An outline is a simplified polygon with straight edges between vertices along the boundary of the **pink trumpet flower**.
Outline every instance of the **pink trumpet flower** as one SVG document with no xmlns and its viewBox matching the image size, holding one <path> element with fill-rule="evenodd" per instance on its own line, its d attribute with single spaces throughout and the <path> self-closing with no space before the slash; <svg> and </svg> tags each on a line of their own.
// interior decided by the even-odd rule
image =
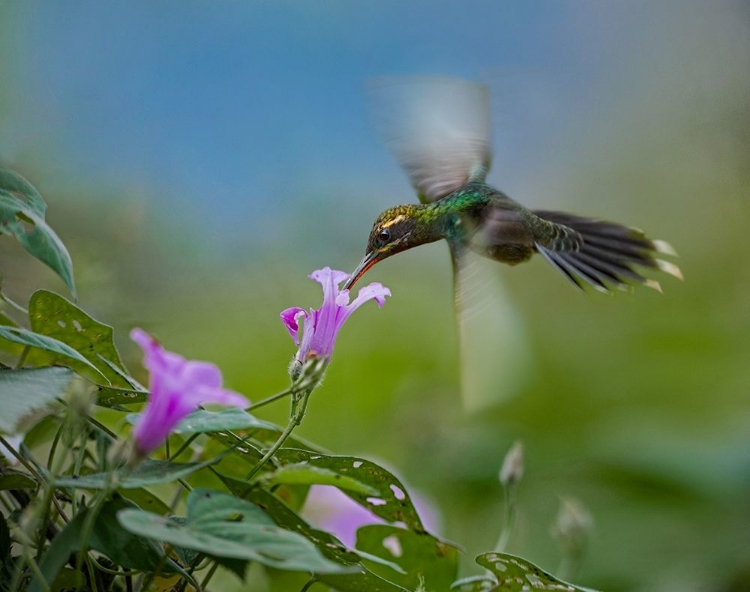
<svg viewBox="0 0 750 592">
<path fill-rule="evenodd" d="M 204 403 L 214 403 L 242 408 L 249 406 L 248 400 L 238 393 L 221 388 L 222 374 L 216 365 L 200 361 L 189 361 L 175 353 L 167 351 L 152 337 L 140 328 L 134 328 L 129 336 L 144 350 L 144 365 L 150 374 L 149 396 L 148 401 L 134 428 L 133 435 L 138 453 L 145 456 L 162 444 L 176 425 L 184 418 Z"/>
<path fill-rule="evenodd" d="M 350 303 L 349 290 L 340 290 L 339 285 L 351 277 L 346 273 L 325 267 L 310 274 L 309 278 L 319 282 L 323 289 L 323 303 L 319 309 L 310 309 L 309 312 L 297 307 L 288 308 L 280 313 L 281 318 L 295 343 L 299 348 L 295 358 L 296 362 L 302 364 L 307 360 L 313 358 L 331 358 L 338 332 L 352 313 L 369 300 L 374 300 L 380 308 L 385 302 L 385 297 L 391 295 L 390 290 L 379 283 L 372 283 L 360 290 L 356 298 Z M 300 337 L 300 323 L 304 319 L 301 340 Z"/>
</svg>

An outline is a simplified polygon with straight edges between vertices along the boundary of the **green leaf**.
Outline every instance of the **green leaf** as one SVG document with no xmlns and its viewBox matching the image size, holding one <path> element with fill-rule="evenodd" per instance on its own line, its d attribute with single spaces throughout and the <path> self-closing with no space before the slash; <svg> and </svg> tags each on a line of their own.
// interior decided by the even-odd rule
<svg viewBox="0 0 750 592">
<path fill-rule="evenodd" d="M 37 486 L 37 482 L 27 474 L 8 467 L 0 467 L 0 490 L 21 489 L 35 489 Z"/>
<path fill-rule="evenodd" d="M 104 503 L 94 522 L 88 541 L 89 547 L 108 556 L 114 563 L 127 568 L 152 570 L 163 561 L 163 550 L 153 541 L 122 529 L 116 519 L 117 513 L 122 510 L 135 511 L 132 504 L 124 500 L 118 498 Z M 39 565 L 43 577 L 48 586 L 54 581 L 57 574 L 68 561 L 72 552 L 80 550 L 80 541 L 82 537 L 83 525 L 90 508 L 85 508 L 75 516 L 58 534 L 52 542 Z M 162 570 L 166 572 L 178 572 L 187 575 L 172 559 L 167 559 Z M 29 592 L 40 592 L 44 588 L 38 580 L 34 578 Z"/>
<path fill-rule="evenodd" d="M 172 482 L 185 477 L 195 472 L 219 461 L 217 457 L 201 463 L 177 463 L 166 461 L 149 460 L 139 464 L 121 481 L 116 483 L 117 488 L 128 489 L 140 488 Z M 110 479 L 110 473 L 94 473 L 85 475 L 57 477 L 54 484 L 59 487 L 86 489 L 107 489 Z"/>
<path fill-rule="evenodd" d="M 325 558 L 313 544 L 300 534 L 279 527 L 258 506 L 227 494 L 206 490 L 194 490 L 187 498 L 187 517 L 182 525 L 162 517 L 138 510 L 124 510 L 118 513 L 118 519 L 123 526 L 132 532 L 177 546 L 199 551 L 210 556 L 254 561 L 280 569 L 318 573 L 338 573 L 352 571 L 351 567 L 342 565 Z"/>
<path fill-rule="evenodd" d="M 163 551 L 161 547 L 149 539 L 130 532 L 122 528 L 117 519 L 118 512 L 128 509 L 140 511 L 136 505 L 119 497 L 105 503 L 96 518 L 89 542 L 90 547 L 103 553 L 116 564 L 122 567 L 149 571 L 155 569 L 161 562 Z M 162 571 L 171 572 L 181 570 L 177 564 L 169 560 Z"/>
<path fill-rule="evenodd" d="M 20 174 L 8 169 L 0 168 L 0 189 L 12 194 L 19 194 L 25 198 L 26 206 L 41 217 L 44 217 L 47 206 L 43 199 L 36 189 L 24 178 Z"/>
<path fill-rule="evenodd" d="M 264 475 L 263 482 L 271 484 L 304 485 L 311 485 L 315 484 L 335 486 L 340 489 L 368 496 L 376 496 L 380 493 L 376 488 L 361 482 L 354 478 L 326 468 L 311 466 L 305 462 L 286 465 L 271 473 Z"/>
<path fill-rule="evenodd" d="M 7 340 L 43 350 L 61 357 L 65 360 L 65 365 L 76 366 L 73 362 L 78 362 L 84 365 L 106 380 L 106 377 L 90 362 L 77 351 L 66 344 L 61 342 L 56 339 L 42 335 L 20 328 L 14 327 L 0 326 L 0 337 Z"/>
<path fill-rule="evenodd" d="M 562 581 L 523 558 L 504 553 L 486 553 L 476 557 L 476 563 L 490 571 L 497 579 L 497 583 L 488 582 L 484 583 L 477 581 L 472 589 L 477 591 L 530 592 L 554 590 L 565 592 L 596 592 L 590 589 L 579 587 Z"/>
<path fill-rule="evenodd" d="M 426 533 L 418 533 L 388 525 L 366 525 L 357 531 L 357 548 L 370 554 L 395 563 L 403 569 L 406 574 L 397 574 L 378 565 L 372 567 L 373 571 L 410 590 L 417 589 L 422 581 L 424 592 L 441 592 L 448 589 L 457 576 L 458 566 L 458 552 L 456 548 L 441 541 Z"/>
<path fill-rule="evenodd" d="M 134 404 L 147 402 L 149 396 L 148 392 L 133 388 L 109 388 L 105 386 L 99 386 L 97 396 L 97 404 L 106 407 L 117 407 L 117 406 Z"/>
<path fill-rule="evenodd" d="M 22 201 L 7 191 L 0 189 L 0 233 L 12 234 L 29 253 L 47 265 L 58 274 L 75 297 L 76 292 L 73 277 L 72 261 L 66 248 L 54 231 L 49 227 L 44 219 L 44 211 L 40 213 L 36 204 Z"/>
<path fill-rule="evenodd" d="M 242 481 L 219 474 L 219 476 L 232 493 L 243 499 L 251 501 L 271 517 L 278 526 L 298 533 L 306 538 L 316 546 L 324 556 L 344 565 L 356 566 L 360 569 L 360 573 L 344 574 L 319 574 L 317 579 L 345 592 L 375 591 L 392 592 L 403 591 L 404 589 L 376 575 L 360 563 L 362 556 L 358 553 L 348 549 L 330 533 L 316 529 L 311 526 L 274 495 L 267 491 Z M 393 569 L 398 570 L 398 565 L 390 565 Z"/>
<path fill-rule="evenodd" d="M 91 366 L 95 367 L 99 374 L 107 378 L 107 383 L 117 387 L 131 388 L 130 384 L 110 366 L 125 370 L 113 340 L 113 328 L 95 320 L 81 309 L 58 294 L 45 290 L 39 290 L 32 295 L 29 304 L 29 316 L 32 330 L 38 334 L 53 338 L 70 347 L 81 355 L 87 363 L 73 363 L 61 357 L 59 353 L 47 351 L 37 351 L 29 356 L 28 361 L 35 365 L 61 363 L 66 363 L 79 373 Z"/>
<path fill-rule="evenodd" d="M 351 478 L 375 490 L 376 494 L 364 493 L 343 489 L 341 490 L 352 499 L 386 521 L 403 523 L 406 527 L 417 532 L 424 532 L 424 528 L 404 486 L 392 473 L 372 462 L 361 458 L 349 456 L 334 456 L 302 450 L 283 448 L 276 454 L 276 459 L 283 465 L 306 462 L 309 467 L 326 469 L 342 476 Z"/>
<path fill-rule="evenodd" d="M 21 419 L 33 411 L 43 407 L 63 395 L 73 377 L 73 373 L 69 369 L 60 367 L 51 367 L 38 369 L 0 370 L 0 432 L 12 433 Z"/>
<path fill-rule="evenodd" d="M 267 429 L 277 429 L 273 424 L 260 420 L 243 410 L 236 408 L 228 408 L 215 412 L 200 410 L 191 413 L 176 426 L 172 433 L 183 434 L 189 434 L 206 433 L 233 430 L 254 429 L 258 428 Z M 126 419 L 130 424 L 135 424 L 140 414 L 134 413 L 128 415 Z"/>
</svg>

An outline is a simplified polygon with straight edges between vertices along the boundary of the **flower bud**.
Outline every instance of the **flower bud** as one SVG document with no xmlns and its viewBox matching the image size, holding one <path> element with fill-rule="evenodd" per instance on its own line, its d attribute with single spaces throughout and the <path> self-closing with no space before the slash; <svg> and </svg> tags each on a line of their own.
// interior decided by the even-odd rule
<svg viewBox="0 0 750 592">
<path fill-rule="evenodd" d="M 511 447 L 505 457 L 499 475 L 499 481 L 505 488 L 509 488 L 518 484 L 523 476 L 524 471 L 523 454 L 523 443 L 518 439 Z"/>
<path fill-rule="evenodd" d="M 565 554 L 569 557 L 579 557 L 583 554 L 594 526 L 593 516 L 581 501 L 574 498 L 561 498 L 560 509 L 551 528 L 551 535 L 557 540 Z"/>
</svg>

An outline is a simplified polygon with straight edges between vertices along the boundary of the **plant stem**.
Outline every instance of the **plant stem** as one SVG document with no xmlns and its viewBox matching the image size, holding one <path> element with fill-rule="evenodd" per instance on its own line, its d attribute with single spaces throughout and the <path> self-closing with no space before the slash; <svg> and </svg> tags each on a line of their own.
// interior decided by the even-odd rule
<svg viewBox="0 0 750 592">
<path fill-rule="evenodd" d="M 29 549 L 25 545 L 24 550 L 24 557 L 26 564 L 27 564 L 45 592 L 50 592 L 50 588 L 45 579 L 37 563 L 30 553 Z"/>
<path fill-rule="evenodd" d="M 504 520 L 499 539 L 495 547 L 495 552 L 504 552 L 506 548 L 514 528 L 516 513 L 515 484 L 510 484 L 505 490 L 504 513 Z"/>
<path fill-rule="evenodd" d="M 203 581 L 200 585 L 201 589 L 205 591 L 208 584 L 211 579 L 217 570 L 220 565 L 215 561 L 213 565 L 210 569 Z"/>
<path fill-rule="evenodd" d="M 173 461 L 181 455 L 201 434 L 197 433 L 191 435 L 180 447 L 174 454 L 170 456 L 168 455 L 170 461 Z"/>
<path fill-rule="evenodd" d="M 30 351 L 30 346 L 26 345 L 22 351 L 16 364 L 14 368 L 17 369 L 21 368 L 27 357 Z"/>
<path fill-rule="evenodd" d="M 273 445 L 250 471 L 244 480 L 248 481 L 260 471 L 260 470 L 274 455 L 278 451 L 294 430 L 301 422 L 304 417 L 310 395 L 312 392 L 313 388 L 308 388 L 303 392 L 299 398 L 294 395 L 291 405 L 290 419 L 288 424 L 284 431 Z"/>
<path fill-rule="evenodd" d="M 246 411 L 250 411 L 264 406 L 289 395 L 295 392 L 295 388 L 290 388 L 269 397 L 251 405 L 244 410 Z"/>
</svg>

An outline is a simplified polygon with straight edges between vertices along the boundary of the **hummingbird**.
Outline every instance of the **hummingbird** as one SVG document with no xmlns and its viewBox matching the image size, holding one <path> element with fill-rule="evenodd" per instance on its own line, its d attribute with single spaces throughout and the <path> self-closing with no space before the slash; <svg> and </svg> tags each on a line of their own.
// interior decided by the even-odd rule
<svg viewBox="0 0 750 592">
<path fill-rule="evenodd" d="M 477 300 L 477 272 L 472 270 L 472 257 L 478 256 L 515 267 L 539 254 L 576 287 L 583 290 L 585 286 L 607 293 L 639 284 L 661 291 L 660 283 L 641 274 L 640 268 L 661 271 L 681 279 L 680 268 L 659 256 L 676 256 L 674 249 L 665 241 L 650 239 L 639 229 L 613 222 L 556 211 L 530 209 L 485 182 L 492 160 L 489 90 L 484 84 L 459 79 L 426 78 L 388 80 L 373 87 L 373 115 L 384 141 L 408 176 L 420 202 L 388 208 L 377 217 L 370 232 L 364 256 L 344 287 L 350 288 L 377 263 L 403 251 L 440 240 L 447 241 L 453 264 L 455 293 L 460 329 L 469 311 L 468 300 Z M 479 299 L 485 311 L 492 307 L 491 296 L 487 293 Z M 492 365 L 492 346 L 485 344 L 487 363 Z"/>
</svg>

